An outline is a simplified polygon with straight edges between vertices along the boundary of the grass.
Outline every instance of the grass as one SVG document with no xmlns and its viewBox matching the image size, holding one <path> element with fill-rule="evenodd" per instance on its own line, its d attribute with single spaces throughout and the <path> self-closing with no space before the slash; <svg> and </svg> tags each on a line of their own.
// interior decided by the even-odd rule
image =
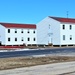
<svg viewBox="0 0 75 75">
<path fill-rule="evenodd" d="M 7 58 L 0 58 L 0 70 L 12 69 L 16 68 L 25 67 L 33 66 L 37 65 L 41 65 L 54 63 L 63 62 L 71 61 L 75 61 L 75 57 L 59 56 L 48 56 L 46 57 L 21 57 Z"/>
</svg>

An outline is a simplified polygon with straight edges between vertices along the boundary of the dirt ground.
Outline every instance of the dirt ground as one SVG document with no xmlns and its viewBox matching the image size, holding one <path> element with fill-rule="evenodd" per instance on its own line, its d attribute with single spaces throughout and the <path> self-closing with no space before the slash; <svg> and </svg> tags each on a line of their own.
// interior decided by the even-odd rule
<svg viewBox="0 0 75 75">
<path fill-rule="evenodd" d="M 75 61 L 75 57 L 71 57 L 61 56 L 49 56 L 45 57 L 21 57 L 7 58 L 0 58 L 0 70 L 3 70 L 16 68 L 25 67 L 39 65 L 48 64 L 61 62 L 74 61 Z"/>
</svg>

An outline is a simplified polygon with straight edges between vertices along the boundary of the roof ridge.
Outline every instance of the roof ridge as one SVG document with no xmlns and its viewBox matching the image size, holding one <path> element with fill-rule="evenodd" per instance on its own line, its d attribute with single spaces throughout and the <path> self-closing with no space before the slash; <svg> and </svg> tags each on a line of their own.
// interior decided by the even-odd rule
<svg viewBox="0 0 75 75">
<path fill-rule="evenodd" d="M 48 16 L 48 17 L 53 18 L 60 18 L 71 19 L 75 19 L 75 18 L 71 18 L 63 17 L 52 16 Z"/>
<path fill-rule="evenodd" d="M 36 29 L 36 24 L 22 24 L 10 23 L 0 23 L 1 25 L 7 28 L 32 28 Z"/>
<path fill-rule="evenodd" d="M 59 17 L 55 17 L 49 16 L 49 18 L 51 18 L 60 22 L 64 22 L 71 23 L 75 23 L 75 18 L 69 18 Z"/>
<path fill-rule="evenodd" d="M 26 25 L 24 24 L 29 25 L 35 25 L 37 24 L 33 24 L 21 23 L 14 23 L 4 22 L 0 22 L 0 24 L 16 24 L 20 25 L 18 24 Z"/>
</svg>

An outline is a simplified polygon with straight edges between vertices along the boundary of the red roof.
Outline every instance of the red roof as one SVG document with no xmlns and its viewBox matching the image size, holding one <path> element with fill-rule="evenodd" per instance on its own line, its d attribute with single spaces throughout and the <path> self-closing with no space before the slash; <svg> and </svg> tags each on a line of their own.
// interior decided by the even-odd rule
<svg viewBox="0 0 75 75">
<path fill-rule="evenodd" d="M 2 25 L 7 28 L 25 28 L 36 29 L 36 25 L 34 24 L 22 24 L 10 23 L 0 23 Z"/>
<path fill-rule="evenodd" d="M 75 23 L 75 19 L 71 18 L 67 18 L 55 17 L 50 17 L 49 15 L 49 17 L 54 19 L 60 22 L 64 22 Z"/>
</svg>

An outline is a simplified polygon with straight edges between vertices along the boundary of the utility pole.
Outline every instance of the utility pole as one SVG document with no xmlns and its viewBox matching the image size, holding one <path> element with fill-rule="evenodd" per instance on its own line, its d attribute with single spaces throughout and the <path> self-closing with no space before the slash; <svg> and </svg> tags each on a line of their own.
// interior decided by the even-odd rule
<svg viewBox="0 0 75 75">
<path fill-rule="evenodd" d="M 69 14 L 68 10 L 67 13 L 67 17 L 68 19 Z"/>
</svg>

